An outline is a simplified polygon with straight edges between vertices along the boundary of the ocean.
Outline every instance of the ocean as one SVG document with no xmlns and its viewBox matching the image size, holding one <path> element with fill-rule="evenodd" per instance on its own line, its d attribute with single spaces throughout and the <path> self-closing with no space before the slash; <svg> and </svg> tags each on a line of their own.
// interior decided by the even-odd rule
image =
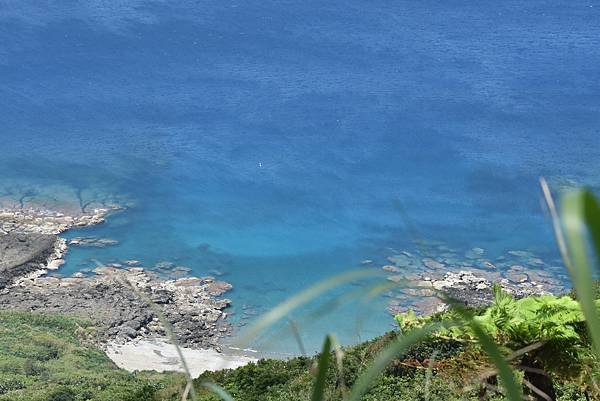
<svg viewBox="0 0 600 401">
<path fill-rule="evenodd" d="M 107 200 L 127 205 L 127 209 L 110 217 L 105 224 L 64 234 L 106 237 L 120 242 L 107 248 L 71 248 L 60 274 L 67 275 L 93 267 L 96 259 L 105 264 L 135 258 L 148 268 L 165 261 L 191 269 L 189 275 L 212 275 L 233 284 L 231 320 L 243 326 L 298 291 L 331 276 L 352 269 L 378 269 L 403 251 L 413 253 L 418 243 L 423 257 L 451 253 L 457 267 L 472 248 L 480 248 L 491 262 L 513 250 L 525 250 L 545 261 L 541 267 L 568 287 L 541 199 L 538 178 L 544 175 L 557 193 L 582 185 L 600 188 L 600 24 L 600 5 L 585 1 L 474 2 L 394 1 L 297 2 L 181 1 L 68 2 L 54 7 L 34 1 L 0 1 L 0 196 L 60 203 Z M 326 314 L 315 305 L 338 293 L 329 293 L 289 317 L 297 323 L 307 351 L 317 350 L 325 333 L 334 331 L 347 344 L 378 335 L 394 327 L 385 296 L 359 303 L 344 300 L 337 310 Z M 283 321 L 282 332 L 252 344 L 264 352 L 298 354 L 296 341 Z"/>
</svg>

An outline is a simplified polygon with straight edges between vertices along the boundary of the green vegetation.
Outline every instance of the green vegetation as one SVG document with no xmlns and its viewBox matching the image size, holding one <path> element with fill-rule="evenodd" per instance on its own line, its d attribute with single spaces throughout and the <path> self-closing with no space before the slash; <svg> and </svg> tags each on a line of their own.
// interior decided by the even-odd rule
<svg viewBox="0 0 600 401">
<path fill-rule="evenodd" d="M 104 354 L 86 341 L 94 335 L 92 329 L 84 322 L 70 318 L 3 311 L 0 315 L 0 377 L 1 401 L 61 401 L 100 400 L 123 401 L 179 400 L 185 386 L 185 378 L 178 374 L 141 373 L 132 374 L 116 368 Z M 440 400 L 478 400 L 480 395 L 479 375 L 492 366 L 475 342 L 449 338 L 434 334 L 425 340 L 406 349 L 401 356 L 396 357 L 373 382 L 362 400 L 368 401 L 385 400 Z M 203 386 L 203 382 L 210 381 L 224 388 L 236 401 L 281 400 L 309 400 L 313 397 L 314 383 L 318 373 L 317 365 L 324 360 L 322 355 L 313 357 L 298 357 L 288 361 L 264 360 L 237 369 L 206 373 L 194 381 L 201 401 L 222 399 Z M 338 364 L 335 352 L 331 352 L 328 372 L 323 378 L 323 396 L 329 400 L 341 400 L 348 395 L 358 379 L 387 346 L 404 337 L 395 331 L 384 336 L 343 350 L 342 365 Z M 586 400 L 578 380 L 561 377 L 556 384 L 557 400 Z M 451 312 L 437 315 L 439 322 L 449 318 Z M 464 394 L 465 386 L 473 386 L 471 390 Z M 503 398 L 491 396 L 490 400 L 499 400 Z"/>
<path fill-rule="evenodd" d="M 471 315 L 472 321 L 478 324 L 504 351 L 505 358 L 511 362 L 515 369 L 521 371 L 523 383 L 527 386 L 534 385 L 538 388 L 543 387 L 546 394 L 554 397 L 553 381 L 578 383 L 583 392 L 596 393 L 595 389 L 584 383 L 592 383 L 600 372 L 593 368 L 599 362 L 589 346 L 585 324 L 585 318 L 578 302 L 567 296 L 560 297 L 550 296 L 529 297 L 514 301 L 512 296 L 495 287 L 495 301 L 491 306 L 480 313 Z M 426 317 L 418 317 L 410 311 L 395 317 L 402 331 L 409 331 L 437 320 L 457 320 L 452 310 L 444 314 Z M 434 336 L 443 339 L 449 339 L 469 344 L 476 350 L 479 345 L 470 325 L 444 328 L 436 332 Z M 534 371 L 542 371 L 548 374 L 535 374 Z M 596 304 L 600 306 L 600 301 L 596 300 Z"/>
<path fill-rule="evenodd" d="M 391 362 L 373 382 L 371 387 L 361 400 L 370 401 L 398 400 L 402 401 L 425 400 L 433 401 L 460 400 L 479 400 L 485 392 L 485 385 L 494 381 L 482 380 L 482 376 L 494 370 L 494 366 L 476 342 L 444 338 L 436 334 L 429 337 L 424 341 L 409 348 Z M 309 400 L 313 393 L 313 385 L 317 376 L 317 358 L 298 357 L 288 361 L 266 360 L 237 369 L 206 373 L 196 380 L 200 400 L 216 401 L 221 399 L 207 389 L 201 390 L 201 382 L 211 381 L 219 385 L 238 401 L 254 401 L 265 400 L 274 401 Z M 392 332 L 382 337 L 344 350 L 343 370 L 334 363 L 330 363 L 324 389 L 324 400 L 341 400 L 348 395 L 358 379 L 389 344 L 402 337 L 399 333 Z M 584 388 L 577 377 L 562 375 L 554 381 L 556 400 L 567 401 L 586 400 Z M 490 391 L 488 400 L 501 400 L 505 398 Z M 438 315 L 438 319 L 447 319 L 451 313 Z M 591 399 L 595 395 L 588 393 Z"/>
<path fill-rule="evenodd" d="M 570 297 L 538 296 L 516 300 L 496 286 L 494 303 L 489 308 L 470 310 L 445 299 L 452 307 L 449 311 L 421 318 L 410 312 L 396 317 L 400 330 L 344 350 L 338 347 L 333 337 L 327 336 L 320 356 L 294 358 L 288 361 L 264 360 L 237 369 L 206 373 L 192 382 L 195 391 L 186 391 L 186 378 L 183 374 L 127 373 L 115 367 L 101 351 L 92 346 L 93 329 L 83 321 L 62 317 L 48 317 L 24 313 L 0 312 L 0 401 L 120 401 L 172 401 L 181 399 L 181 394 L 188 394 L 201 401 L 294 401 L 298 400 L 363 401 L 396 400 L 400 401 L 507 400 L 511 401 L 532 400 L 586 401 L 600 398 L 600 346 L 599 285 L 594 280 L 594 269 L 600 258 L 591 257 L 592 249 L 600 256 L 600 207 L 591 193 L 584 191 L 571 193 L 563 199 L 561 214 L 555 208 L 546 185 L 542 182 L 563 260 L 572 278 L 574 290 Z M 291 298 L 258 320 L 247 331 L 246 337 L 257 336 L 266 328 L 316 296 L 341 284 L 372 275 L 362 271 L 349 273 L 323 282 Z M 369 298 L 389 288 L 389 283 L 364 289 Z"/>
<path fill-rule="evenodd" d="M 600 399 L 598 383 L 600 350 L 600 318 L 590 249 L 594 249 L 600 260 L 600 206 L 590 191 L 578 191 L 565 195 L 560 216 L 557 211 L 546 182 L 542 179 L 541 184 L 551 214 L 560 251 L 573 283 L 575 299 L 567 297 L 532 297 L 517 301 L 496 288 L 496 303 L 478 315 L 446 298 L 452 308 L 450 312 L 422 319 L 410 314 L 397 317 L 403 333 L 390 340 L 358 369 L 347 368 L 347 356 L 338 366 L 330 367 L 329 358 L 321 357 L 319 363 L 311 362 L 314 378 L 306 374 L 307 366 L 287 379 L 277 372 L 289 371 L 293 366 L 278 366 L 272 370 L 267 366 L 248 367 L 236 372 L 221 372 L 201 378 L 200 383 L 212 380 L 220 386 L 213 384 L 212 389 L 217 388 L 219 397 L 228 399 L 232 396 L 239 400 L 270 399 L 307 399 L 311 392 L 313 401 L 341 399 L 351 401 L 383 397 L 401 400 L 418 399 L 435 400 L 436 394 L 430 390 L 440 383 L 443 389 L 441 400 L 504 397 L 511 401 L 527 399 L 544 400 Z M 460 353 L 435 361 L 434 353 L 420 356 L 413 372 L 388 374 L 391 366 L 407 364 L 407 351 L 430 343 L 434 339 L 444 342 L 457 342 L 462 345 Z M 323 289 L 326 285 L 320 284 L 300 294 L 276 308 L 247 331 L 254 336 Z M 424 383 L 420 374 L 424 361 L 428 361 Z M 326 288 L 337 286 L 336 279 L 329 279 Z M 389 388 L 399 388 L 398 393 L 388 393 Z M 425 394 L 418 394 L 415 389 L 425 389 Z M 339 278 L 340 283 L 347 280 L 348 276 Z M 324 349 L 330 348 L 327 338 Z M 291 381 L 294 391 L 288 391 Z"/>
<path fill-rule="evenodd" d="M 117 368 L 102 351 L 90 345 L 88 341 L 93 335 L 93 330 L 86 322 L 72 318 L 2 311 L 0 315 L 0 401 L 82 401 L 86 400 L 101 401 L 143 401 L 176 399 L 175 395 L 180 393 L 183 381 L 182 375 L 152 373 L 132 374 Z"/>
</svg>

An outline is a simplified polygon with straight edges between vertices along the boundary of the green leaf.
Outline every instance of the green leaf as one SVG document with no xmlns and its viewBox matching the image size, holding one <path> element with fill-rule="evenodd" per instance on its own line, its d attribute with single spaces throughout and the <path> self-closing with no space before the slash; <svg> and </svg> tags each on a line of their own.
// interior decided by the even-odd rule
<svg viewBox="0 0 600 401">
<path fill-rule="evenodd" d="M 584 191 L 583 195 L 585 199 L 585 220 L 587 224 L 588 228 L 590 232 L 591 239 L 594 246 L 597 257 L 597 262 L 600 262 L 600 204 L 593 194 L 588 191 Z"/>
<path fill-rule="evenodd" d="M 370 389 L 379 374 L 381 374 L 394 358 L 398 356 L 409 347 L 432 333 L 438 329 L 441 325 L 431 325 L 414 330 L 404 335 L 398 337 L 384 348 L 377 356 L 373 362 L 366 371 L 358 379 L 352 389 L 347 401 L 359 401 L 364 394 Z"/>
<path fill-rule="evenodd" d="M 331 337 L 328 335 L 325 339 L 322 350 L 321 354 L 319 358 L 317 376 L 313 389 L 311 400 L 314 401 L 321 401 L 323 400 L 326 384 L 326 380 L 328 368 L 329 368 L 331 353 L 330 353 L 332 341 Z"/>
<path fill-rule="evenodd" d="M 508 400 L 513 401 L 523 401 L 522 387 L 518 385 L 513 371 L 492 338 L 481 326 L 465 308 L 449 299 L 444 301 L 453 306 L 454 309 L 469 326 L 477 339 L 479 344 L 490 358 L 494 364 L 503 383 Z"/>
<path fill-rule="evenodd" d="M 589 191 L 582 190 L 566 194 L 562 200 L 561 215 L 567 241 L 570 260 L 573 266 L 569 269 L 578 300 L 581 305 L 596 354 L 600 356 L 600 319 L 596 305 L 593 283 L 593 271 L 587 245 L 588 231 L 599 256 L 600 254 L 600 208 L 595 198 Z"/>
<path fill-rule="evenodd" d="M 290 312 L 317 297 L 328 290 L 359 279 L 370 278 L 379 278 L 384 277 L 381 272 L 370 270 L 355 270 L 332 277 L 317 284 L 291 297 L 268 312 L 261 317 L 253 324 L 248 329 L 244 331 L 236 342 L 239 345 L 245 345 L 255 338 L 267 328 L 282 318 L 288 316 Z"/>
<path fill-rule="evenodd" d="M 233 399 L 223 388 L 216 384 L 211 382 L 202 382 L 201 385 L 206 388 L 208 389 L 217 395 L 224 401 L 234 401 Z"/>
</svg>

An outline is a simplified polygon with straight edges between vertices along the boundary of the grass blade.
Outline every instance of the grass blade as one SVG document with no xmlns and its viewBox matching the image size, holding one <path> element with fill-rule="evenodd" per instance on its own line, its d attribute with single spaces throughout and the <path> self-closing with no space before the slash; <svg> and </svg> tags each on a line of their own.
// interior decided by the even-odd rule
<svg viewBox="0 0 600 401">
<path fill-rule="evenodd" d="M 431 382 L 433 375 L 433 368 L 439 351 L 435 350 L 429 360 L 426 373 L 425 380 L 424 393 L 424 397 L 425 401 L 429 401 L 430 399 L 430 392 Z"/>
<path fill-rule="evenodd" d="M 587 234 L 589 233 L 598 252 L 600 252 L 600 208 L 594 197 L 589 191 L 582 190 L 566 194 L 562 199 L 561 216 L 565 231 L 572 268 L 569 269 L 578 300 L 582 308 L 595 352 L 600 356 L 600 320 L 595 300 L 595 293 L 593 283 L 593 271 L 587 245 Z"/>
<path fill-rule="evenodd" d="M 359 401 L 364 394 L 370 389 L 376 379 L 392 361 L 395 358 L 409 347 L 424 338 L 438 329 L 441 325 L 430 325 L 422 328 L 413 330 L 405 335 L 399 336 L 382 350 L 367 370 L 358 379 L 352 389 L 347 401 Z"/>
<path fill-rule="evenodd" d="M 479 344 L 490 358 L 496 367 L 498 374 L 502 380 L 506 392 L 507 399 L 511 401 L 523 401 L 522 387 L 517 382 L 513 371 L 495 342 L 476 321 L 468 310 L 450 299 L 447 299 L 443 301 L 452 306 L 454 309 L 471 329 L 477 338 Z"/>
<path fill-rule="evenodd" d="M 161 308 L 155 303 L 133 283 L 128 278 L 122 279 L 118 276 L 114 276 L 116 280 L 129 287 L 142 301 L 146 303 L 151 310 L 155 313 L 162 325 L 171 343 L 175 348 L 178 355 L 180 364 L 184 372 L 186 378 L 187 386 L 184 392 L 184 396 L 183 400 L 187 399 L 187 395 L 190 394 L 193 401 L 197 401 L 198 399 L 196 391 L 193 385 L 193 380 L 185 358 L 178 343 L 174 330 Z M 96 260 L 93 262 L 95 262 L 98 267 L 105 268 L 103 264 Z"/>
<path fill-rule="evenodd" d="M 595 197 L 591 192 L 586 190 L 587 191 L 583 191 L 583 195 L 585 206 L 585 219 L 596 254 L 597 257 L 600 258 L 600 205 Z M 599 258 L 596 262 L 600 262 Z"/>
<path fill-rule="evenodd" d="M 216 384 L 211 382 L 202 382 L 201 385 L 211 391 L 217 395 L 224 401 L 234 401 L 234 400 L 223 388 Z"/>
<path fill-rule="evenodd" d="M 288 319 L 288 322 L 300 351 L 302 356 L 306 356 L 307 354 L 300 333 L 300 331 L 296 322 L 297 321 L 291 320 L 293 319 Z"/>
<path fill-rule="evenodd" d="M 356 270 L 332 277 L 317 284 L 293 296 L 265 314 L 260 318 L 246 330 L 242 333 L 237 342 L 240 346 L 247 344 L 254 339 L 267 328 L 284 317 L 289 316 L 290 312 L 303 305 L 327 291 L 331 289 L 358 279 L 382 277 L 380 272 L 369 270 Z"/>
<path fill-rule="evenodd" d="M 336 366 L 338 370 L 338 380 L 341 388 L 344 393 L 344 395 L 347 390 L 346 385 L 344 378 L 344 369 L 343 364 L 344 352 L 336 336 L 330 333 L 330 337 L 336 361 Z"/>
<path fill-rule="evenodd" d="M 322 350 L 321 354 L 319 357 L 317 375 L 313 389 L 311 401 L 322 401 L 324 396 L 325 391 L 327 374 L 330 362 L 331 355 L 330 351 L 332 342 L 331 338 L 328 334 L 325 339 Z"/>
<path fill-rule="evenodd" d="M 305 314 L 301 315 L 299 319 L 294 321 L 295 326 L 306 327 L 315 322 L 324 319 L 328 316 L 332 316 L 333 312 L 343 306 L 348 304 L 350 302 L 366 297 L 369 290 L 369 288 L 376 288 L 373 286 L 366 285 L 366 286 L 344 292 L 327 301 L 321 305 L 319 305 L 314 309 Z M 285 330 L 287 330 L 284 327 L 269 334 L 268 338 L 275 340 L 282 337 Z M 295 335 L 292 327 L 288 327 L 292 330 L 292 335 Z M 375 285 L 379 287 L 379 283 Z"/>
</svg>

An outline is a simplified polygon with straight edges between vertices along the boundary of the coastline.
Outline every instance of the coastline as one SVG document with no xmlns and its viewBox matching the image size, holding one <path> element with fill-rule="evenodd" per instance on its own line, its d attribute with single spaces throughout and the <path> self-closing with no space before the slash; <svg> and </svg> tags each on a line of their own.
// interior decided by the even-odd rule
<svg viewBox="0 0 600 401">
<path fill-rule="evenodd" d="M 221 340 L 232 334 L 233 326 L 227 322 L 228 313 L 224 311 L 232 301 L 221 296 L 232 288 L 230 284 L 211 277 L 188 277 L 183 270 L 184 277 L 169 279 L 161 278 L 155 271 L 142 267 L 138 260 L 125 260 L 68 277 L 50 277 L 47 273 L 60 267 L 69 246 L 101 247 L 114 245 L 115 241 L 103 238 L 79 237 L 67 241 L 57 235 L 73 228 L 101 224 L 108 215 L 123 208 L 113 206 L 73 215 L 36 208 L 0 208 L 0 245 L 11 246 L 43 242 L 42 250 L 23 255 L 18 247 L 14 249 L 21 259 L 11 261 L 0 260 L 0 268 L 7 281 L 0 285 L 0 309 L 72 315 L 89 319 L 98 327 L 96 342 L 118 365 L 128 370 L 177 370 L 181 368 L 173 359 L 174 348 L 165 339 L 166 332 L 149 300 L 160 308 L 165 317 L 173 327 L 186 358 L 190 358 L 194 373 L 202 369 L 236 367 L 257 359 L 238 350 L 224 349 Z M 393 265 L 371 266 L 372 261 L 363 261 L 364 268 L 380 267 L 388 274 L 388 280 L 395 282 L 409 280 L 415 287 L 396 290 L 388 295 L 388 311 L 393 315 L 416 305 L 420 314 L 439 312 L 445 307 L 435 295 L 434 290 L 444 290 L 456 299 L 470 306 L 481 306 L 492 301 L 492 283 L 496 282 L 517 297 L 546 293 L 544 285 L 529 278 L 522 280 L 523 272 L 515 271 L 511 273 L 512 280 L 504 279 L 490 262 L 487 269 L 476 268 L 459 271 L 444 270 L 450 266 L 443 260 L 435 260 L 404 252 L 398 256 L 388 258 Z M 409 261 L 424 263 L 426 273 L 410 276 L 402 276 L 402 267 Z M 180 267 L 164 261 L 158 268 L 173 273 Z M 476 257 L 471 257 L 473 266 L 481 259 L 482 250 L 477 248 Z M 411 304 L 403 301 L 410 298 L 414 299 Z"/>
<path fill-rule="evenodd" d="M 76 274 L 71 277 L 49 277 L 47 273 L 60 267 L 69 245 L 80 245 L 76 242 L 68 242 L 57 235 L 75 227 L 85 227 L 102 223 L 108 214 L 121 208 L 113 207 L 75 215 L 35 208 L 14 208 L 0 208 L 0 248 L 4 250 L 0 256 L 0 269 L 4 280 L 0 286 L 0 309 L 76 316 L 92 321 L 97 328 L 93 341 L 107 352 L 113 361 L 129 370 L 180 370 L 179 364 L 172 361 L 174 349 L 165 339 L 165 331 L 157 314 L 157 308 L 173 327 L 180 345 L 194 372 L 199 372 L 211 368 L 236 367 L 255 360 L 238 352 L 224 352 L 219 340 L 231 334 L 232 326 L 226 322 L 227 313 L 222 310 L 231 304 L 229 300 L 220 296 L 232 288 L 230 284 L 207 277 L 187 277 L 169 280 L 139 266 L 137 261 L 124 261 L 125 266 L 100 266 L 92 271 L 90 275 Z M 93 241 L 87 238 L 85 245 L 107 245 L 105 240 Z M 155 351 L 149 354 L 149 346 Z"/>
</svg>

